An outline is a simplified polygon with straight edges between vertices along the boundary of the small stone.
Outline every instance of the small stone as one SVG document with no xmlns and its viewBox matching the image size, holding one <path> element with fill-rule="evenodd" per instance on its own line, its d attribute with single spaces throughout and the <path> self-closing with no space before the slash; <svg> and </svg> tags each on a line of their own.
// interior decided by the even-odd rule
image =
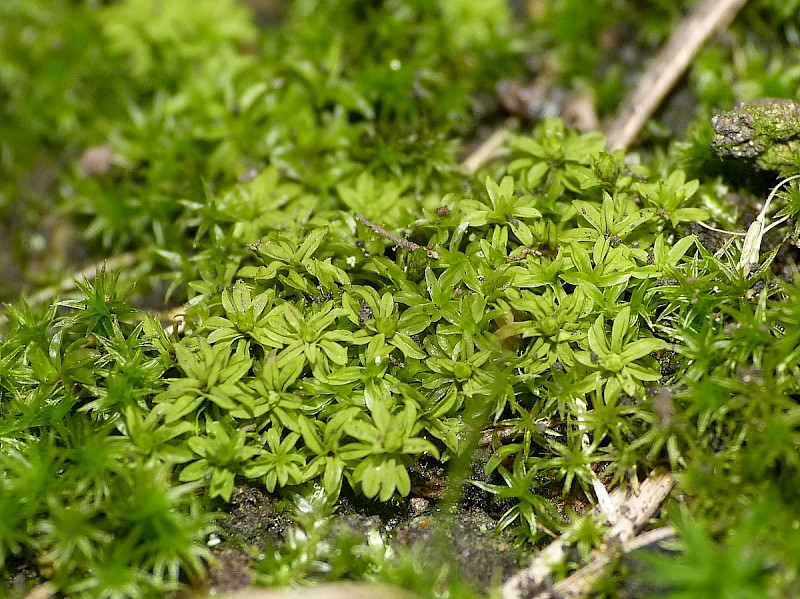
<svg viewBox="0 0 800 599">
<path fill-rule="evenodd" d="M 108 173 L 112 167 L 114 158 L 113 149 L 108 145 L 101 145 L 87 148 L 83 153 L 79 162 L 79 169 L 86 175 L 92 177 L 102 176 Z"/>
<path fill-rule="evenodd" d="M 800 105 L 792 100 L 768 98 L 740 104 L 734 110 L 715 115 L 711 121 L 715 131 L 711 144 L 712 152 L 723 158 L 733 158 L 751 161 L 756 166 L 764 170 L 782 171 L 800 163 Z"/>
<path fill-rule="evenodd" d="M 430 510 L 430 502 L 428 499 L 421 497 L 411 497 L 409 504 L 410 513 L 411 517 L 416 517 L 424 514 Z"/>
</svg>

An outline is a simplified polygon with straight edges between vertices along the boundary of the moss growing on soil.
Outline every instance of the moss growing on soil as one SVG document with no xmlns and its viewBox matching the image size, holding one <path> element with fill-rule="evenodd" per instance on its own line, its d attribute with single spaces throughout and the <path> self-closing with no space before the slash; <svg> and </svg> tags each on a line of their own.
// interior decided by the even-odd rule
<svg viewBox="0 0 800 599">
<path fill-rule="evenodd" d="M 796 265 L 800 191 L 795 180 L 778 189 L 767 209 L 758 206 L 778 181 L 731 179 L 710 146 L 714 132 L 731 132 L 731 118 L 710 115 L 762 96 L 797 97 L 797 9 L 779 1 L 752 2 L 729 30 L 697 56 L 682 93 L 694 99 L 689 126 L 677 140 L 654 120 L 635 152 L 607 152 L 601 132 L 576 132 L 549 115 L 580 105 L 598 120 L 613 111 L 633 65 L 664 40 L 681 15 L 673 3 L 555 2 L 516 12 L 503 1 L 296 2 L 256 10 L 230 0 L 126 0 L 115 2 L 8 0 L 0 6 L 0 191 L 6 260 L 0 366 L 0 554 L 4 589 L 20 596 L 36 585 L 69 597 L 128 597 L 351 579 L 397 584 L 422 596 L 479 596 L 491 591 L 554 536 L 566 536 L 574 549 L 553 574 L 562 577 L 607 544 L 607 523 L 592 511 L 598 488 L 633 488 L 655 466 L 671 469 L 679 490 L 650 524 L 678 528 L 677 554 L 641 553 L 617 561 L 618 578 L 601 582 L 607 595 L 645 586 L 678 596 L 798 595 L 797 513 L 800 286 Z M 495 92 L 512 89 L 531 120 L 473 175 L 460 166 L 467 150 L 507 117 Z M 751 152 L 728 148 L 727 155 L 775 161 L 767 142 L 781 143 L 780 173 L 797 174 L 793 134 L 777 136 L 760 103 L 771 125 L 752 123 Z M 31 293 L 104 257 L 110 264 L 50 298 Z"/>
</svg>

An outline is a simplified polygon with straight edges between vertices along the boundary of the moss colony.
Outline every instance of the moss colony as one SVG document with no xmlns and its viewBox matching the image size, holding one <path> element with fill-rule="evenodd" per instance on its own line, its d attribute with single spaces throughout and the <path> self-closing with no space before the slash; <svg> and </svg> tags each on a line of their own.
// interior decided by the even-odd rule
<svg viewBox="0 0 800 599">
<path fill-rule="evenodd" d="M 653 124 L 643 154 L 607 153 L 601 133 L 575 133 L 557 119 L 542 119 L 511 138 L 501 155 L 473 177 L 458 167 L 469 139 L 499 115 L 491 95 L 500 77 L 522 78 L 525 58 L 537 54 L 555 89 L 591 89 L 602 116 L 619 102 L 623 65 L 603 43 L 625 33 L 628 2 L 558 2 L 523 19 L 500 1 L 293 2 L 254 25 L 253 14 L 236 2 L 215 0 L 126 1 L 6 0 L 0 9 L 0 201 L 7 237 L 6 318 L 0 350 L 0 552 L 8 593 L 49 580 L 50 590 L 72 597 L 135 597 L 166 593 L 205 580 L 222 513 L 238 489 L 252 485 L 298 512 L 278 546 L 255 550 L 230 535 L 224 540 L 252 558 L 253 580 L 271 584 L 350 578 L 400 583 L 423 596 L 466 596 L 473 591 L 439 563 L 391 553 L 374 537 L 334 537 L 328 518 L 347 502 L 401 506 L 424 494 L 411 482 L 425 468 L 446 467 L 442 511 L 455 510 L 465 489 L 496 496 L 494 525 L 531 554 L 551 535 L 571 534 L 581 560 L 603 540 L 604 523 L 586 511 L 600 479 L 609 489 L 634 485 L 654 466 L 670 467 L 681 491 L 657 521 L 678 527 L 679 553 L 619 559 L 603 596 L 793 596 L 799 594 L 800 285 L 795 262 L 800 193 L 795 180 L 777 191 L 763 224 L 780 221 L 743 260 L 741 237 L 710 232 L 698 222 L 744 233 L 754 216 L 745 205 L 766 198 L 778 173 L 734 173 L 710 153 L 711 111 L 762 95 L 796 96 L 800 72 L 781 65 L 797 58 L 797 3 L 754 1 L 734 25 L 726 45 L 713 44 L 699 56 L 688 78 L 697 114 L 678 143 Z M 77 273 L 79 256 L 60 256 L 56 229 L 93 257 L 134 256 L 120 273 L 103 270 L 54 303 L 19 299 L 21 276 L 29 290 L 52 282 L 67 263 Z M 635 10 L 643 26 L 627 42 L 644 53 L 660 43 L 680 16 L 671 2 Z M 172 324 L 151 307 L 165 293 L 182 317 Z M 781 154 L 780 175 L 797 174 L 800 161 L 794 152 Z"/>
</svg>

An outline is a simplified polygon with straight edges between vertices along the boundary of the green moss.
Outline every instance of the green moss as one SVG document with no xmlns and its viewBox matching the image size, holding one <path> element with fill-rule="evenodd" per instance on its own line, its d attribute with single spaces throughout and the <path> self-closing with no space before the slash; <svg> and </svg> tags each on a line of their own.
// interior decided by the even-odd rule
<svg viewBox="0 0 800 599">
<path fill-rule="evenodd" d="M 719 547 L 748 567 L 742 582 L 791 595 L 798 535 L 789 526 L 756 558 L 739 548 L 755 546 L 754 522 L 779 531 L 777 519 L 796 519 L 798 352 L 800 284 L 788 275 L 795 258 L 780 251 L 800 207 L 796 185 L 774 197 L 784 233 L 750 273 L 739 268 L 741 245 L 734 237 L 715 247 L 694 233 L 697 221 L 733 222 L 717 172 L 705 172 L 711 127 L 696 120 L 689 141 L 641 159 L 607 151 L 600 133 L 577 134 L 551 118 L 512 138 L 505 154 L 473 178 L 461 172 L 457 158 L 477 128 L 478 100 L 500 77 L 519 73 L 522 52 L 537 46 L 561 81 L 590 85 L 603 63 L 592 58 L 628 4 L 555 3 L 532 22 L 559 25 L 528 38 L 502 3 L 440 2 L 293 2 L 276 28 L 259 30 L 238 3 L 130 0 L 111 4 L 64 2 L 51 14 L 41 2 L 5 4 L 0 32 L 0 85 L 5 203 L 11 205 L 26 171 L 45 153 L 62 159 L 59 208 L 84 227 L 90 248 L 138 249 L 143 287 L 165 280 L 186 314 L 181 326 L 171 327 L 132 307 L 138 291 L 105 271 L 53 306 L 10 305 L 0 347 L 0 507 L 0 554 L 4 577 L 33 566 L 65 595 L 122 597 L 161 594 L 206 576 L 212 516 L 234 497 L 237 482 L 257 485 L 276 497 L 302 496 L 293 532 L 254 566 L 262 583 L 289 583 L 349 576 L 397 582 L 426 595 L 462 584 L 437 563 L 425 570 L 412 553 L 395 563 L 383 543 L 343 539 L 328 545 L 328 514 L 354 496 L 402 507 L 418 489 L 419 461 L 462 472 L 482 430 L 512 432 L 492 437 L 490 454 L 471 491 L 497 496 L 495 523 L 530 551 L 549 533 L 572 533 L 583 557 L 602 539 L 603 522 L 564 517 L 564 497 L 591 504 L 598 471 L 610 486 L 631 484 L 640 472 L 666 463 L 676 472 L 692 523 L 679 512 L 662 518 L 681 522 L 686 567 L 709 573 L 717 563 L 705 549 Z M 729 98 L 703 77 L 728 55 L 719 48 L 699 59 L 690 80 L 704 103 Z M 664 39 L 667 5 L 647 11 L 639 47 Z M 100 144 L 111 152 L 103 170 L 78 165 L 82 150 Z M 790 29 L 790 18 L 765 1 L 756 26 L 770 15 Z M 663 585 L 682 586 L 657 559 L 650 562 Z M 772 74 L 725 74 L 769 88 Z"/>
</svg>

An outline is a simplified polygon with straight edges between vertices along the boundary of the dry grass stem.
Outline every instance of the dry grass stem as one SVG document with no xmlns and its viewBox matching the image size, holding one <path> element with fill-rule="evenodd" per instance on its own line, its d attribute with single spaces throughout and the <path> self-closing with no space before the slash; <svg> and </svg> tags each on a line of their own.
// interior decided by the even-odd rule
<svg viewBox="0 0 800 599">
<path fill-rule="evenodd" d="M 506 121 L 504 126 L 496 130 L 474 151 L 465 159 L 461 163 L 461 167 L 462 171 L 469 175 L 474 175 L 483 165 L 487 163 L 506 142 L 511 132 L 519 128 L 520 124 L 519 119 L 512 117 Z"/>
<path fill-rule="evenodd" d="M 745 4 L 747 0 L 703 0 L 682 22 L 623 103 L 614 120 L 607 129 L 607 144 L 610 151 L 627 148 L 635 138 L 647 120 L 657 108 L 684 72 L 693 58 L 702 46 L 715 31 L 726 27 Z"/>
<path fill-rule="evenodd" d="M 620 547 L 624 547 L 647 522 L 667 497 L 674 484 L 671 474 L 664 469 L 656 469 L 639 486 L 638 492 L 616 490 L 609 495 L 616 508 L 617 518 L 608 531 L 604 547 L 595 551 L 586 566 L 554 585 L 550 583 L 554 566 L 561 563 L 565 558 L 572 543 L 570 539 L 563 536 L 540 551 L 526 568 L 518 572 L 502 586 L 502 599 L 522 599 L 533 598 L 540 599 L 584 596 L 589 591 L 591 583 L 595 581 L 618 553 Z M 592 517 L 603 518 L 604 511 L 599 506 L 592 509 Z"/>
</svg>

